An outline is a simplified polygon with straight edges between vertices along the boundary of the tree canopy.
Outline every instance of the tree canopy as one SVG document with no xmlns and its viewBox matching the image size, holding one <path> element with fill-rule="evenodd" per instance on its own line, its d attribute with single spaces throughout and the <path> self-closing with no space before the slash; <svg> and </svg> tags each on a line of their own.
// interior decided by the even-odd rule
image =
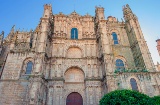
<svg viewBox="0 0 160 105">
<path fill-rule="evenodd" d="M 100 101 L 100 105 L 152 105 L 151 102 L 152 104 L 151 98 L 148 96 L 144 94 L 137 91 L 127 90 L 117 90 L 113 91 L 103 96 L 103 97 Z"/>
<path fill-rule="evenodd" d="M 160 96 L 154 96 L 152 99 L 152 101 L 153 105 L 160 105 Z"/>
</svg>

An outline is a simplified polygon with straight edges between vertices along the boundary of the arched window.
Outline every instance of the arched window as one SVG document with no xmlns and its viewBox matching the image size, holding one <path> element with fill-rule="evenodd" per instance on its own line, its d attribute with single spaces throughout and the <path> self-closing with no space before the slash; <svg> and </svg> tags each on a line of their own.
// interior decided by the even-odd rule
<svg viewBox="0 0 160 105">
<path fill-rule="evenodd" d="M 26 70 L 25 74 L 31 74 L 33 67 L 33 63 L 30 61 L 27 63 Z"/>
<path fill-rule="evenodd" d="M 112 34 L 112 35 L 114 42 L 114 44 L 118 44 L 118 40 L 117 35 L 114 31 Z"/>
<path fill-rule="evenodd" d="M 78 39 L 78 29 L 76 28 L 72 28 L 71 31 L 71 39 Z"/>
<path fill-rule="evenodd" d="M 131 83 L 132 90 L 138 91 L 138 88 L 136 80 L 133 78 L 130 79 L 130 85 Z"/>
<path fill-rule="evenodd" d="M 125 69 L 123 61 L 121 59 L 117 59 L 116 62 L 116 68 L 117 70 L 121 70 Z"/>
</svg>

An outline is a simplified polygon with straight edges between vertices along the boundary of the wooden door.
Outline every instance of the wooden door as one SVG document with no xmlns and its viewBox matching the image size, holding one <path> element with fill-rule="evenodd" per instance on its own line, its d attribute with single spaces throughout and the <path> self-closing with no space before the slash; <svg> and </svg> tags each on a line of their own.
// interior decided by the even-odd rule
<svg viewBox="0 0 160 105">
<path fill-rule="evenodd" d="M 66 105 L 83 105 L 83 101 L 82 97 L 79 93 L 75 92 L 72 93 L 67 96 L 66 103 Z"/>
</svg>

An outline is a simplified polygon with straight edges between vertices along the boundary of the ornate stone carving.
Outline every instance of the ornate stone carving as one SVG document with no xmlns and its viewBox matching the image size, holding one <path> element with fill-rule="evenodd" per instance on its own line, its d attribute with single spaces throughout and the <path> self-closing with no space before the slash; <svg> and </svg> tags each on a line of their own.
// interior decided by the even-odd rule
<svg viewBox="0 0 160 105">
<path fill-rule="evenodd" d="M 0 45 L 0 50 L 2 50 L 4 54 L 0 55 L 0 66 L 2 68 L 2 77 L 0 83 L 0 104 L 5 105 L 13 104 L 16 105 L 28 104 L 37 105 L 65 105 L 67 96 L 73 92 L 77 92 L 83 97 L 83 105 L 98 105 L 100 99 L 104 94 L 117 89 L 131 89 L 130 78 L 136 78 L 137 83 L 140 91 L 151 96 L 159 94 L 160 76 L 159 72 L 145 72 L 141 71 L 135 72 L 129 72 L 129 70 L 124 72 L 114 73 L 116 68 L 115 61 L 120 58 L 125 62 L 124 64 L 126 69 L 132 68 L 141 68 L 148 67 L 152 70 L 154 67 L 151 60 L 147 46 L 141 32 L 136 26 L 139 27 L 137 19 L 130 19 L 126 21 L 119 22 L 115 17 L 109 16 L 106 21 L 104 17 L 104 8 L 100 7 L 96 7 L 96 11 L 95 17 L 91 16 L 88 14 L 82 16 L 75 12 L 75 11 L 68 15 L 61 13 L 55 15 L 53 14 L 51 5 L 46 4 L 44 7 L 44 14 L 34 32 L 15 31 L 13 27 L 8 35 Z M 26 64 L 29 60 L 33 62 L 33 72 L 26 79 L 20 78 L 25 72 L 26 68 Z M 71 28 L 78 28 L 78 39 L 71 39 Z M 113 39 L 112 32 L 117 33 L 117 39 L 119 43 L 115 45 Z M 130 17 L 131 13 L 124 13 L 125 19 Z M 2 41 L 2 35 L 0 35 L 0 41 Z M 124 10 L 129 8 L 127 5 Z"/>
</svg>

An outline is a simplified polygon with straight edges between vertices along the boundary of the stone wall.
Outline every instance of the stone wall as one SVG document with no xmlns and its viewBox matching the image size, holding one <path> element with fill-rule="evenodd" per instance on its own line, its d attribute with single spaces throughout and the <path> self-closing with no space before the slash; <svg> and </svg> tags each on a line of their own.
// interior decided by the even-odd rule
<svg viewBox="0 0 160 105">
<path fill-rule="evenodd" d="M 24 105 L 26 104 L 28 100 L 27 97 L 29 89 L 28 87 L 29 83 L 30 82 L 24 81 L 16 81 L 13 80 L 9 81 L 0 81 L 0 104 L 3 105 L 20 105 L 24 104 Z"/>
<path fill-rule="evenodd" d="M 26 53 L 9 53 L 7 57 L 6 64 L 5 62 L 4 70 L 2 75 L 2 79 L 4 80 L 9 79 L 10 81 L 10 79 L 14 80 L 18 80 L 21 75 L 22 71 L 23 64 L 24 60 L 28 58 L 32 58 L 32 59 L 34 58 L 34 54 L 33 53 L 29 53 L 25 52 Z"/>
</svg>

